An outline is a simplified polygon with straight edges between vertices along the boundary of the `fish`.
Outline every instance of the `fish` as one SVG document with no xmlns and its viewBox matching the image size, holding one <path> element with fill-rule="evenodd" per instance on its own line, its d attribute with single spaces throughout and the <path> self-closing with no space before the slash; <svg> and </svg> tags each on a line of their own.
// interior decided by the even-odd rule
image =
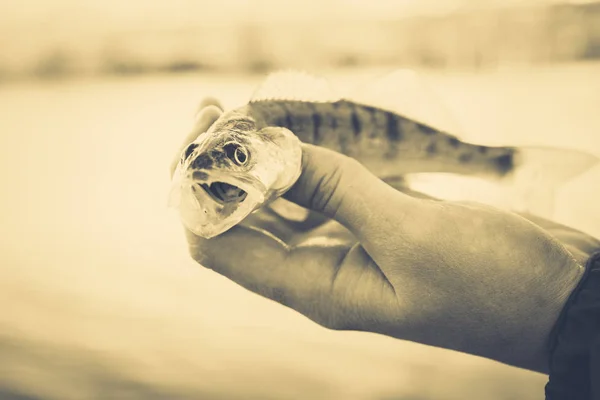
<svg viewBox="0 0 600 400">
<path fill-rule="evenodd" d="M 212 126 L 184 149 L 174 175 L 169 202 L 171 207 L 178 208 L 184 225 L 197 236 L 212 238 L 228 230 L 262 207 L 271 205 L 293 186 L 301 174 L 302 143 L 317 145 L 339 152 L 355 159 L 384 181 L 417 173 L 446 173 L 478 177 L 483 179 L 516 182 L 525 191 L 537 190 L 547 196 L 555 188 L 590 168 L 600 160 L 594 155 L 576 150 L 544 147 L 489 146 L 465 141 L 452 132 L 459 130 L 440 109 L 435 110 L 432 92 L 422 83 L 415 89 L 416 73 L 410 70 L 397 70 L 345 96 L 336 95 L 326 79 L 295 71 L 272 72 L 256 90 L 247 103 L 224 112 Z M 531 188 L 531 175 L 536 175 L 542 187 Z M 380 98 L 393 99 L 385 104 Z"/>
<path fill-rule="evenodd" d="M 300 140 L 291 131 L 267 125 L 261 125 L 244 113 L 234 110 L 223 115 L 204 133 L 186 147 L 183 152 L 174 176 L 170 201 L 170 205 L 179 208 L 182 221 L 189 230 L 202 237 L 211 238 L 229 229 L 262 205 L 267 204 L 284 194 L 296 181 L 300 175 L 302 153 Z"/>
</svg>

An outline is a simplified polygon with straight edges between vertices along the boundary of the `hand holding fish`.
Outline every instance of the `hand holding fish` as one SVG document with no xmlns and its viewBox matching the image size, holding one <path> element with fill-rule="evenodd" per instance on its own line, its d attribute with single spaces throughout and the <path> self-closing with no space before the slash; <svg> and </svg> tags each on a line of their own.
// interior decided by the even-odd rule
<svg viewBox="0 0 600 400">
<path fill-rule="evenodd" d="M 583 274 L 582 265 L 590 254 L 600 247 L 600 242 L 585 234 L 555 223 L 534 217 L 530 219 L 480 204 L 438 201 L 406 195 L 385 183 L 352 158 L 324 148 L 303 144 L 301 176 L 284 197 L 299 205 L 319 212 L 334 220 L 307 233 L 296 230 L 274 215 L 260 210 L 229 230 L 210 239 L 203 238 L 186 229 L 191 255 L 201 264 L 229 278 L 246 288 L 294 309 L 323 326 L 334 329 L 368 331 L 481 356 L 516 366 L 541 372 L 548 372 L 548 337 L 566 301 Z M 202 112 L 195 130 L 186 140 L 183 150 L 217 120 L 223 111 L 210 105 Z M 180 155 L 171 168 L 173 174 Z"/>
</svg>

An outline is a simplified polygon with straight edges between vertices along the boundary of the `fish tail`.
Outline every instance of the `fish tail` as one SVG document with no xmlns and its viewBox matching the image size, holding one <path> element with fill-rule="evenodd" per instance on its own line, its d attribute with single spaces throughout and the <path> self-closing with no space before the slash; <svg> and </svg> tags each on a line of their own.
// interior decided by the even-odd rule
<svg viewBox="0 0 600 400">
<path fill-rule="evenodd" d="M 446 198 L 451 192 L 450 197 L 461 199 L 465 197 L 478 201 L 481 194 L 485 197 L 484 202 L 501 202 L 502 206 L 517 212 L 529 213 L 551 219 L 554 218 L 556 197 L 561 188 L 599 163 L 600 157 L 581 151 L 548 147 L 486 147 L 461 142 L 453 145 L 455 152 L 449 154 L 447 148 L 439 158 L 444 159 L 444 154 L 449 158 L 437 168 L 425 171 L 424 167 L 412 172 L 418 175 L 409 177 L 410 188 L 425 184 L 426 190 L 430 190 L 432 182 L 444 182 L 439 189 L 448 193 L 441 195 Z M 440 172 L 455 174 L 455 178 L 447 177 L 438 181 L 427 172 L 436 173 Z M 479 178 L 478 190 L 470 186 L 467 176 Z M 484 193 L 476 193 L 480 189 L 483 182 L 490 184 Z M 435 192 L 427 192 L 439 197 L 441 193 Z M 450 187 L 444 187 L 451 181 Z"/>
<path fill-rule="evenodd" d="M 547 147 L 521 147 L 516 149 L 514 156 L 514 167 L 512 171 L 501 179 L 502 183 L 511 187 L 513 195 L 513 203 L 510 207 L 516 211 L 527 212 L 552 218 L 557 192 L 561 187 L 597 165 L 600 160 L 597 156 L 586 152 L 576 150 Z"/>
</svg>

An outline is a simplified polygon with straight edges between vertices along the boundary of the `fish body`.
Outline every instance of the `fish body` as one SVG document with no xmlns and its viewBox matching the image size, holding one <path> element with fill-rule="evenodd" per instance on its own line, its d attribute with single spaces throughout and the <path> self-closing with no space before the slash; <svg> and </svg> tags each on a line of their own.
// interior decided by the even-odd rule
<svg viewBox="0 0 600 400">
<path fill-rule="evenodd" d="M 171 205 L 178 207 L 184 224 L 195 234 L 208 238 L 225 232 L 252 212 L 278 198 L 295 183 L 301 172 L 301 142 L 322 146 L 354 158 L 382 179 L 392 179 L 414 173 L 450 173 L 506 181 L 511 180 L 525 192 L 537 191 L 545 197 L 552 196 L 553 188 L 598 163 L 598 157 L 572 150 L 534 147 L 488 146 L 465 142 L 443 128 L 444 123 L 429 124 L 423 114 L 409 102 L 397 108 L 374 105 L 350 97 L 338 98 L 323 85 L 323 81 L 304 75 L 280 73 L 269 76 L 247 104 L 223 113 L 215 123 L 184 150 L 176 171 L 171 196 Z M 383 82 L 383 88 L 403 93 L 397 75 L 393 74 Z M 304 93 L 287 96 L 280 91 L 290 84 Z M 531 176 L 536 178 L 537 187 L 531 185 Z M 401 99 L 411 100 L 407 92 Z"/>
<path fill-rule="evenodd" d="M 340 100 L 332 102 L 321 102 L 278 100 L 255 101 L 237 111 L 264 126 L 274 126 L 288 128 L 303 142 L 325 147 L 356 159 L 381 178 L 398 176 L 414 172 L 444 172 L 500 178 L 511 172 L 518 163 L 519 150 L 514 147 L 492 147 L 473 144 L 462 141 L 455 136 L 392 111 L 347 100 Z"/>
</svg>

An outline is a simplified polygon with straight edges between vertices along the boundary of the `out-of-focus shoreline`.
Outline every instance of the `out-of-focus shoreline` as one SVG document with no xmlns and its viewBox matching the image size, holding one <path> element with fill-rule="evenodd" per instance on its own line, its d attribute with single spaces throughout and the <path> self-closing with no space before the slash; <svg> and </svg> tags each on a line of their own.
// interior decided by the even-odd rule
<svg viewBox="0 0 600 400">
<path fill-rule="evenodd" d="M 567 2 L 552 4 L 508 4 L 493 9 L 482 7 L 463 7 L 434 14 L 373 16 L 354 17 L 332 11 L 332 5 L 314 6 L 314 19 L 309 16 L 288 21 L 274 11 L 270 19 L 257 21 L 256 17 L 264 12 L 258 6 L 241 20 L 182 19 L 165 16 L 165 21 L 157 26 L 140 19 L 118 24 L 108 18 L 81 15 L 81 21 L 59 22 L 69 13 L 55 15 L 33 26 L 0 26 L 3 50 L 0 56 L 0 82 L 31 80 L 59 80 L 80 77 L 127 76 L 197 73 L 258 75 L 274 69 L 293 68 L 310 70 L 368 68 L 383 66 L 399 66 L 440 71 L 467 70 L 472 72 L 496 70 L 516 65 L 537 68 L 556 64 L 600 60 L 600 0 L 582 3 Z"/>
</svg>

